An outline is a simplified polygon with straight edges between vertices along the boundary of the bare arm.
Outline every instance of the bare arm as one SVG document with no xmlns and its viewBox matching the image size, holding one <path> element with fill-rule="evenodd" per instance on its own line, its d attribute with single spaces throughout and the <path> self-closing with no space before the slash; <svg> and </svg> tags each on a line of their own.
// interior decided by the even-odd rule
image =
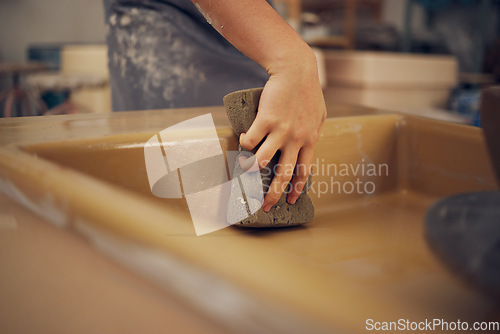
<svg viewBox="0 0 500 334">
<path fill-rule="evenodd" d="M 280 161 L 270 188 L 267 193 L 263 205 L 264 211 L 268 211 L 278 200 L 293 176 L 292 188 L 286 200 L 293 205 L 301 192 L 310 171 L 313 158 L 313 151 L 326 115 L 326 110 L 318 76 L 316 59 L 311 49 L 265 0 L 193 0 L 194 4 L 219 33 L 243 53 L 266 69 L 270 77 L 263 90 L 256 119 L 247 133 L 241 135 L 240 142 L 243 147 L 252 149 L 266 138 L 256 153 L 260 168 L 265 167 L 277 151 L 281 151 Z"/>
</svg>

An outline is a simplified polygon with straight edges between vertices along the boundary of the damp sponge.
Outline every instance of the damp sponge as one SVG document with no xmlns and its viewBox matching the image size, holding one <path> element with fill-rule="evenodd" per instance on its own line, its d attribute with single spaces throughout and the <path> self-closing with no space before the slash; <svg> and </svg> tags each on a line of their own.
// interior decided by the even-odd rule
<svg viewBox="0 0 500 334">
<path fill-rule="evenodd" d="M 261 208 L 247 218 L 233 225 L 245 227 L 274 227 L 293 226 L 305 224 L 311 222 L 314 217 L 314 207 L 311 199 L 307 193 L 310 187 L 310 177 L 302 193 L 298 198 L 295 204 L 291 205 L 286 202 L 286 192 L 284 192 L 278 202 L 266 213 Z M 247 132 L 256 117 L 260 98 L 263 88 L 255 88 L 238 91 L 226 95 L 223 99 L 227 114 L 234 131 L 238 137 L 243 133 Z M 261 171 L 262 184 L 264 191 L 268 189 L 274 175 L 269 175 L 268 171 L 274 171 L 275 166 L 279 160 L 280 153 L 279 150 L 266 167 L 266 169 Z M 252 195 L 252 190 L 246 191 L 247 205 L 254 206 L 255 199 Z M 233 175 L 239 175 L 243 172 L 239 164 L 235 164 Z M 228 211 L 228 221 L 237 221 L 231 217 L 238 213 L 232 212 L 230 207 Z M 244 155 L 249 155 L 244 152 L 250 152 L 239 145 L 239 150 Z M 259 147 L 257 147 L 250 153 L 255 153 Z"/>
</svg>

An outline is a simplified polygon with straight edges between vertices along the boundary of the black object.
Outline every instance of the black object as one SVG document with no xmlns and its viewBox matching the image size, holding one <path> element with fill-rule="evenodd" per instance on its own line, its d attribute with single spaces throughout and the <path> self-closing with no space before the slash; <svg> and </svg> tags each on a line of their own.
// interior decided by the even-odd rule
<svg viewBox="0 0 500 334">
<path fill-rule="evenodd" d="M 428 211 L 426 217 L 426 229 L 428 240 L 433 247 L 441 256 L 443 260 L 461 273 L 473 284 L 497 299 L 500 299 L 500 191 L 492 191 L 490 192 L 474 192 L 456 195 L 444 199 L 433 205 Z M 497 177 L 497 184 L 500 184 L 500 87 L 493 87 L 483 91 L 480 110 L 484 133 L 491 158 Z"/>
<path fill-rule="evenodd" d="M 61 51 L 64 45 L 65 44 L 36 44 L 28 46 L 27 55 L 28 61 L 35 61 L 44 63 L 47 67 L 47 71 L 59 71 L 61 68 Z M 63 103 L 68 99 L 70 92 L 68 89 L 63 91 L 46 91 L 41 96 L 42 101 L 46 104 L 47 109 L 51 109 Z"/>
<path fill-rule="evenodd" d="M 482 125 L 487 146 L 489 150 L 491 159 L 497 178 L 497 184 L 500 188 L 500 85 L 483 90 L 482 93 L 480 112 L 482 121 Z"/>
<path fill-rule="evenodd" d="M 500 299 L 500 192 L 476 192 L 456 195 L 440 201 L 432 206 L 427 212 L 426 221 L 427 236 L 434 249 L 440 254 L 445 261 L 471 281 L 475 285 L 489 293 L 493 293 L 496 297 Z"/>
<path fill-rule="evenodd" d="M 29 61 L 33 61 L 42 62 L 47 65 L 47 70 L 52 71 L 59 71 L 61 66 L 61 51 L 63 47 L 63 44 L 35 44 L 29 46 L 27 52 L 27 57 Z"/>
</svg>

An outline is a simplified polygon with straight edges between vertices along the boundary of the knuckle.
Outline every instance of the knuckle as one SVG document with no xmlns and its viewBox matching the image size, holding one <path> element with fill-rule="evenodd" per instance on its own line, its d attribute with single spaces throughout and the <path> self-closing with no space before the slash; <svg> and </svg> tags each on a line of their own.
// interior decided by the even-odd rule
<svg viewBox="0 0 500 334">
<path fill-rule="evenodd" d="M 293 133 L 293 128 L 291 123 L 289 122 L 282 121 L 277 124 L 275 124 L 275 128 L 280 132 L 286 135 L 289 135 Z"/>
<path fill-rule="evenodd" d="M 254 142 L 256 140 L 251 137 L 245 136 L 240 139 L 240 143 L 243 147 L 247 148 L 251 148 L 255 146 Z"/>
<path fill-rule="evenodd" d="M 305 185 L 305 182 L 303 181 L 294 181 L 292 184 L 290 191 L 290 193 L 291 193 L 298 196 L 302 191 Z"/>
<path fill-rule="evenodd" d="M 267 128 L 274 128 L 281 125 L 282 123 L 279 117 L 271 113 L 268 113 L 264 115 L 263 114 L 261 119 L 262 123 Z"/>
<path fill-rule="evenodd" d="M 305 182 L 301 181 L 296 183 L 295 183 L 292 190 L 293 190 L 294 193 L 299 194 L 301 193 L 305 185 Z"/>
<path fill-rule="evenodd" d="M 310 133 L 305 128 L 301 127 L 301 128 L 296 129 L 291 133 L 291 137 L 292 141 L 296 143 L 301 144 L 305 143 L 310 136 Z"/>
<path fill-rule="evenodd" d="M 304 141 L 305 137 L 305 135 L 300 131 L 294 131 L 291 136 L 291 137 L 292 142 L 298 143 L 302 143 Z"/>
<path fill-rule="evenodd" d="M 315 144 L 319 139 L 319 135 L 320 135 L 319 131 L 315 131 L 310 134 L 309 141 L 310 143 Z"/>
<path fill-rule="evenodd" d="M 274 192 L 269 192 L 266 196 L 266 200 L 270 203 L 274 204 L 279 201 L 280 196 L 281 195 Z"/>
<path fill-rule="evenodd" d="M 305 185 L 307 181 L 307 178 L 303 177 L 298 177 L 300 178 L 295 178 L 293 182 L 293 190 L 300 193 Z"/>
<path fill-rule="evenodd" d="M 294 180 L 298 182 L 304 181 L 305 180 L 309 177 L 309 173 L 305 171 L 303 172 L 299 172 L 295 175 Z"/>
<path fill-rule="evenodd" d="M 301 163 L 297 163 L 296 167 L 295 168 L 295 178 L 297 178 L 297 180 L 302 180 L 308 178 L 311 173 L 311 167 L 306 164 Z"/>
<path fill-rule="evenodd" d="M 281 182 L 284 181 L 291 179 L 293 175 L 294 166 L 288 163 L 284 163 L 284 164 L 280 162 L 280 163 L 277 164 L 278 167 L 275 174 L 277 180 Z"/>
<path fill-rule="evenodd" d="M 292 172 L 285 172 L 278 176 L 278 179 L 281 183 L 286 185 L 287 184 L 291 181 L 293 174 Z"/>
<path fill-rule="evenodd" d="M 267 153 L 259 153 L 261 154 L 257 154 L 257 161 L 258 165 L 262 168 L 266 167 L 269 163 L 272 157 L 273 156 L 269 157 L 271 156 Z"/>
</svg>

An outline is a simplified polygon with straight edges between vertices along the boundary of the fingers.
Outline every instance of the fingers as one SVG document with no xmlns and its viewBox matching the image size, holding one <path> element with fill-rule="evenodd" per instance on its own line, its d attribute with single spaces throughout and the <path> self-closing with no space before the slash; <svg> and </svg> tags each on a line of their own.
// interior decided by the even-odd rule
<svg viewBox="0 0 500 334">
<path fill-rule="evenodd" d="M 255 154 L 260 169 L 261 169 L 267 166 L 267 165 L 276 153 L 281 147 L 283 142 L 282 135 L 277 133 L 271 133 L 262 144 L 259 148 Z"/>
<path fill-rule="evenodd" d="M 241 146 L 248 150 L 252 150 L 268 135 L 269 129 L 265 123 L 260 122 L 259 116 L 257 117 L 247 132 L 240 135 L 240 142 Z"/>
<path fill-rule="evenodd" d="M 259 170 L 260 169 L 258 165 L 257 160 L 255 155 L 253 155 L 249 158 L 245 156 L 240 156 L 238 159 L 240 166 L 245 172 L 255 172 Z"/>
<path fill-rule="evenodd" d="M 283 150 L 282 151 L 281 156 L 272 182 L 264 199 L 263 208 L 264 212 L 268 212 L 274 204 L 276 204 L 292 178 L 295 166 L 297 159 L 298 152 L 298 148 L 290 147 L 290 146 Z"/>
<path fill-rule="evenodd" d="M 311 167 L 313 159 L 314 151 L 313 146 L 305 146 L 301 148 L 295 169 L 290 191 L 287 197 L 287 202 L 293 205 L 302 192 L 303 189 L 311 172 Z"/>
</svg>

